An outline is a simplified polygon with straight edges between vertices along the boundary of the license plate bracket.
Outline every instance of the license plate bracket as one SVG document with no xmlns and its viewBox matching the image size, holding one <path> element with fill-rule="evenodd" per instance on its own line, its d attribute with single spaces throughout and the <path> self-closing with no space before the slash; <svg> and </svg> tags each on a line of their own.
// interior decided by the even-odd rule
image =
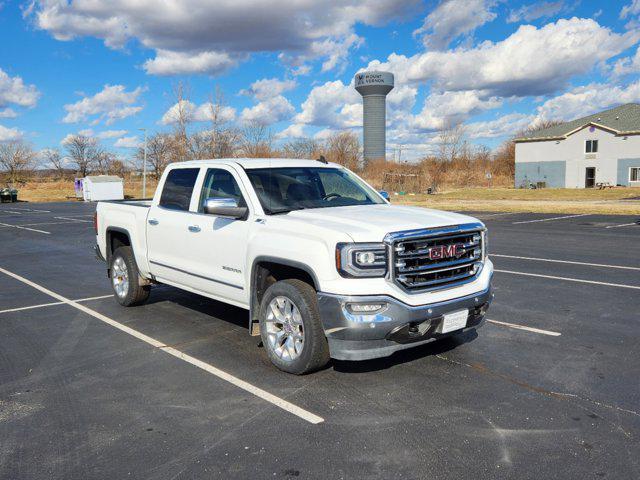
<svg viewBox="0 0 640 480">
<path fill-rule="evenodd" d="M 469 313 L 469 309 L 467 309 L 457 311 L 448 313 L 444 315 L 441 324 L 439 333 L 447 333 L 458 330 L 464 328 L 467 324 Z"/>
</svg>

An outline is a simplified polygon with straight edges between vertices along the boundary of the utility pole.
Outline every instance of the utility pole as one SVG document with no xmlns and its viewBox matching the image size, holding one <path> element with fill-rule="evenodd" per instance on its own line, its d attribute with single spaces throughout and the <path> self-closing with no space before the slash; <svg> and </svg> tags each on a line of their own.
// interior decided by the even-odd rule
<svg viewBox="0 0 640 480">
<path fill-rule="evenodd" d="M 147 129 L 145 128 L 140 128 L 139 130 L 144 132 L 144 144 L 143 167 L 143 173 L 142 194 L 142 198 L 146 200 L 146 180 L 147 158 Z"/>
</svg>

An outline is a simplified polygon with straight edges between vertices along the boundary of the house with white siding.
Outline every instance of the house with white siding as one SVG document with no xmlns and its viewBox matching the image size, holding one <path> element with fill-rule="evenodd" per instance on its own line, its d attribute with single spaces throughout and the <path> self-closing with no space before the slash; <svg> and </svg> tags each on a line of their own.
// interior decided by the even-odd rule
<svg viewBox="0 0 640 480">
<path fill-rule="evenodd" d="M 601 184 L 606 185 L 640 186 L 640 104 L 630 103 L 592 115 L 533 132 L 523 137 L 515 139 L 515 188 L 526 187 L 532 184 L 552 188 L 592 188 Z"/>
</svg>

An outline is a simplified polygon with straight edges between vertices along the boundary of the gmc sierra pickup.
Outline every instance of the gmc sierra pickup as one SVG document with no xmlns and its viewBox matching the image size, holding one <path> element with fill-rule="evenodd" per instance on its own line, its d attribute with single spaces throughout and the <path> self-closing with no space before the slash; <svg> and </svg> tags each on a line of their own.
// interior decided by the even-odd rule
<svg viewBox="0 0 640 480">
<path fill-rule="evenodd" d="M 332 359 L 361 360 L 386 356 L 400 350 L 481 326 L 492 298 L 491 281 L 494 267 L 487 257 L 486 227 L 476 219 L 464 215 L 415 207 L 396 206 L 353 173 L 339 165 L 320 160 L 266 159 L 226 159 L 173 163 L 165 170 L 152 201 L 99 201 L 96 212 L 97 257 L 106 261 L 116 300 L 125 307 L 145 302 L 153 284 L 167 284 L 250 310 L 248 333 L 260 336 L 270 360 L 281 370 L 300 375 L 320 368 Z"/>
</svg>

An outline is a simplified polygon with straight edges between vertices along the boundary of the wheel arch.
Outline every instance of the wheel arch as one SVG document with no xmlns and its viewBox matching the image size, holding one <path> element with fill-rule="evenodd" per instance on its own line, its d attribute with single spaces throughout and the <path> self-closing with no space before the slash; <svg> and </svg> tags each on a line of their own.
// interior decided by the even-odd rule
<svg viewBox="0 0 640 480">
<path fill-rule="evenodd" d="M 258 256 L 253 260 L 252 264 L 250 280 L 250 304 L 249 331 L 251 335 L 255 336 L 259 335 L 258 325 L 259 311 L 261 301 L 265 292 L 270 285 L 276 281 L 294 278 L 302 280 L 309 284 L 318 292 L 319 286 L 319 282 L 317 276 L 312 268 L 308 265 L 297 261 L 284 258 L 268 256 Z"/>
<path fill-rule="evenodd" d="M 106 230 L 106 257 L 107 265 L 110 265 L 111 256 L 119 246 L 129 246 L 133 248 L 130 233 L 126 228 L 109 226 Z"/>
</svg>

